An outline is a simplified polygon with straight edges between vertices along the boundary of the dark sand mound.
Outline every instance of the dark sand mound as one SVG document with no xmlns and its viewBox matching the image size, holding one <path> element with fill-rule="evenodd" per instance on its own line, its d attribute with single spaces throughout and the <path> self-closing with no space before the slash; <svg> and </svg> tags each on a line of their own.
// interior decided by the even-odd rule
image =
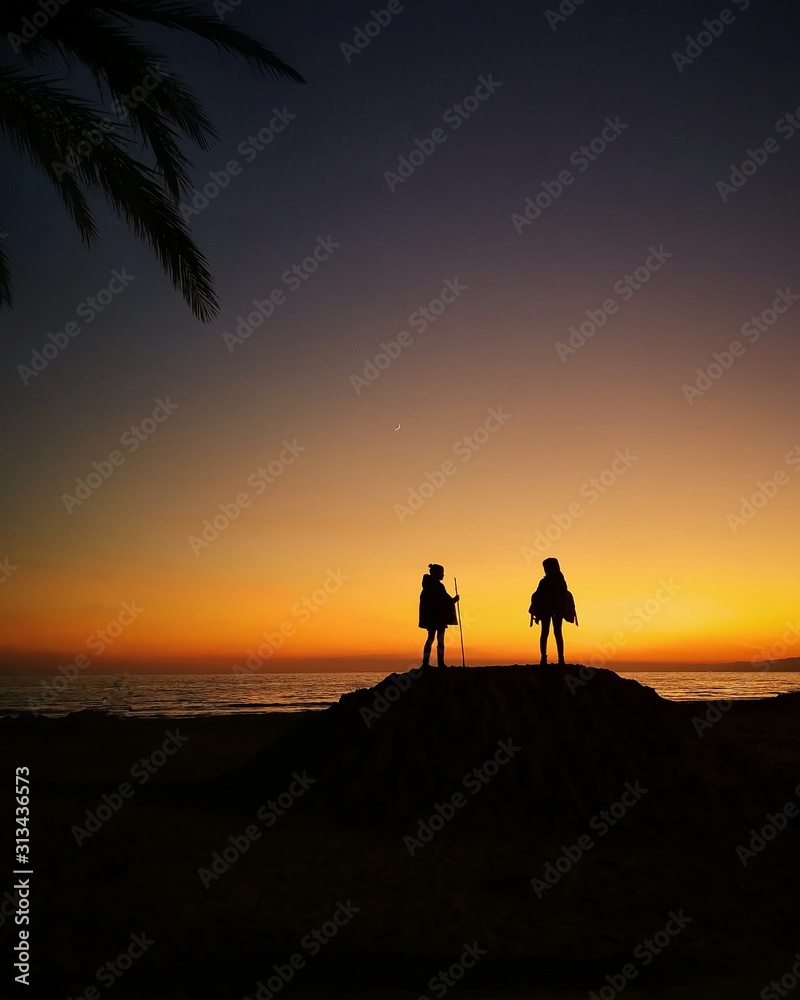
<svg viewBox="0 0 800 1000">
<path fill-rule="evenodd" d="M 691 917 L 677 947 L 666 950 L 658 965 L 659 975 L 674 965 L 758 961 L 792 946 L 794 897 L 799 890 L 797 822 L 790 822 L 772 844 L 743 865 L 735 849 L 795 794 L 792 761 L 772 759 L 757 749 L 764 732 L 752 733 L 736 707 L 709 713 L 709 705 L 669 703 L 650 689 L 602 669 L 591 675 L 581 668 L 512 666 L 438 671 L 415 677 L 391 675 L 373 688 L 348 695 L 323 713 L 306 719 L 282 739 L 226 778 L 224 800 L 248 809 L 286 787 L 291 773 L 306 772 L 316 782 L 283 819 L 295 845 L 314 842 L 320 854 L 312 875 L 365 902 L 371 918 L 348 931 L 347 945 L 360 953 L 455 953 L 460 943 L 477 936 L 497 958 L 542 962 L 626 962 L 642 938 L 663 928 L 672 911 Z M 459 791 L 462 803 L 447 810 Z M 476 767 L 487 780 L 474 779 Z"/>
<path fill-rule="evenodd" d="M 577 829 L 598 811 L 617 801 L 627 782 L 648 789 L 640 820 L 664 828 L 696 823 L 701 812 L 704 824 L 722 822 L 770 803 L 763 771 L 746 755 L 699 735 L 692 720 L 706 710 L 665 701 L 651 689 L 604 669 L 591 674 L 583 668 L 512 666 L 391 675 L 373 688 L 345 695 L 336 706 L 307 719 L 277 745 L 262 752 L 225 782 L 232 796 L 244 802 L 285 786 L 289 772 L 306 770 L 316 781 L 304 804 L 347 824 L 401 824 L 425 815 L 459 791 L 474 799 L 469 822 L 522 823 L 556 831 Z M 483 772 L 481 766 L 500 757 Z"/>
<path fill-rule="evenodd" d="M 646 969 L 638 959 L 636 986 L 655 981 L 695 982 L 703 970 L 731 977 L 756 976 L 741 996 L 757 996 L 762 985 L 791 966 L 797 947 L 799 821 L 790 820 L 743 864 L 736 850 L 789 802 L 800 803 L 800 703 L 796 696 L 729 705 L 715 713 L 705 704 L 675 704 L 609 671 L 515 666 L 393 675 L 321 712 L 290 719 L 257 718 L 169 720 L 190 737 L 187 746 L 79 847 L 69 829 L 127 776 L 130 764 L 162 740 L 165 720 L 5 720 L 38 774 L 37 909 L 42 960 L 67 995 L 79 996 L 101 963 L 121 951 L 132 932 L 146 931 L 158 943 L 116 989 L 120 996 L 162 995 L 242 1000 L 276 963 L 284 965 L 342 904 L 358 908 L 291 988 L 334 982 L 349 986 L 403 984 L 416 998 L 433 972 L 458 958 L 469 941 L 487 950 L 469 985 L 538 987 L 547 982 L 578 987 L 585 996 L 631 960 L 639 943 L 663 930 L 675 912 L 689 920 Z M 314 781 L 297 796 L 289 795 L 298 774 Z M 698 734 L 698 720 L 717 720 Z"/>
</svg>

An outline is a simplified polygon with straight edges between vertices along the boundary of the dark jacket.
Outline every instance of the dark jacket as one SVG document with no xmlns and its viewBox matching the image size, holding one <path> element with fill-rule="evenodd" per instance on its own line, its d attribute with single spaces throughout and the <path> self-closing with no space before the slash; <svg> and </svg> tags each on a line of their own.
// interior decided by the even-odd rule
<svg viewBox="0 0 800 1000">
<path fill-rule="evenodd" d="M 536 590 L 532 596 L 531 607 L 531 614 L 538 618 L 551 617 L 565 617 L 568 611 L 567 584 L 562 574 L 558 576 L 546 576 L 542 578 Z"/>
<path fill-rule="evenodd" d="M 458 624 L 455 609 L 455 599 L 448 594 L 442 581 L 434 578 L 429 574 L 425 574 L 422 579 L 422 590 L 420 595 L 419 614 L 419 627 L 424 629 L 439 628 Z"/>
</svg>

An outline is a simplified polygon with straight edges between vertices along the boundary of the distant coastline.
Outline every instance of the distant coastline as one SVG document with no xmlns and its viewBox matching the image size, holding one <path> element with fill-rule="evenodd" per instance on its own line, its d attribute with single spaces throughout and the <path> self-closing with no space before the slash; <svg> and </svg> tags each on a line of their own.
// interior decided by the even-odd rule
<svg viewBox="0 0 800 1000">
<path fill-rule="evenodd" d="M 266 663 L 255 671 L 235 670 L 236 662 L 226 658 L 186 658 L 159 661 L 95 659 L 86 668 L 85 675 L 144 674 L 161 674 L 165 675 L 250 673 L 258 674 L 374 673 L 384 675 L 404 672 L 419 665 L 418 659 L 385 656 L 381 657 L 336 657 L 296 660 L 286 659 Z M 602 667 L 623 673 L 636 672 L 717 672 L 721 673 L 800 672 L 800 656 L 756 661 L 710 662 L 654 662 L 610 660 L 593 665 L 591 656 L 585 662 L 590 666 Z M 58 670 L 59 665 L 70 663 L 75 657 L 67 654 L 38 654 L 34 656 L 0 650 L 0 676 L 44 676 Z M 467 656 L 467 665 L 482 668 L 489 665 L 506 666 L 521 662 L 508 660 L 489 664 L 485 658 L 479 663 Z"/>
</svg>

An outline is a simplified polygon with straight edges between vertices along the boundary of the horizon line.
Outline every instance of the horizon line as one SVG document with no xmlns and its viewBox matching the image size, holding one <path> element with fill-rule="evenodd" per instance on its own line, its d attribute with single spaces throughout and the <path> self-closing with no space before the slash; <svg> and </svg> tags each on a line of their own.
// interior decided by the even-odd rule
<svg viewBox="0 0 800 1000">
<path fill-rule="evenodd" d="M 282 662 L 266 663 L 252 670 L 239 667 L 227 657 L 176 657 L 144 660 L 125 657 L 104 657 L 102 661 L 88 663 L 76 676 L 112 675 L 119 672 L 147 675 L 241 675 L 344 673 L 397 673 L 418 667 L 416 660 L 409 662 L 408 658 L 384 656 L 317 657 L 289 658 Z M 670 661 L 662 660 L 610 660 L 594 665 L 577 661 L 566 665 L 626 672 L 692 671 L 731 672 L 800 671 L 800 657 L 783 657 L 770 660 L 703 661 L 693 660 Z M 26 677 L 59 671 L 60 665 L 72 663 L 75 658 L 42 652 L 25 656 L 0 654 L 0 676 Z M 522 664 L 519 660 L 465 665 L 476 670 L 492 666 L 539 665 L 535 663 Z M 452 663 L 450 667 L 460 667 L 461 663 Z"/>
</svg>

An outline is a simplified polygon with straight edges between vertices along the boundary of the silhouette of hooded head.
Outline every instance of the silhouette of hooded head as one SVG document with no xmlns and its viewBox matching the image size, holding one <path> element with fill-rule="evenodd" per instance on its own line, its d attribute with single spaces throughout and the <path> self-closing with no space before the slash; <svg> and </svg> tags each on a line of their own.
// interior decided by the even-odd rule
<svg viewBox="0 0 800 1000">
<path fill-rule="evenodd" d="M 553 557 L 544 559 L 542 564 L 546 576 L 562 576 L 559 563 L 557 559 Z"/>
<path fill-rule="evenodd" d="M 429 564 L 429 572 L 430 576 L 436 579 L 440 580 L 444 578 L 444 567 L 439 564 Z"/>
</svg>

